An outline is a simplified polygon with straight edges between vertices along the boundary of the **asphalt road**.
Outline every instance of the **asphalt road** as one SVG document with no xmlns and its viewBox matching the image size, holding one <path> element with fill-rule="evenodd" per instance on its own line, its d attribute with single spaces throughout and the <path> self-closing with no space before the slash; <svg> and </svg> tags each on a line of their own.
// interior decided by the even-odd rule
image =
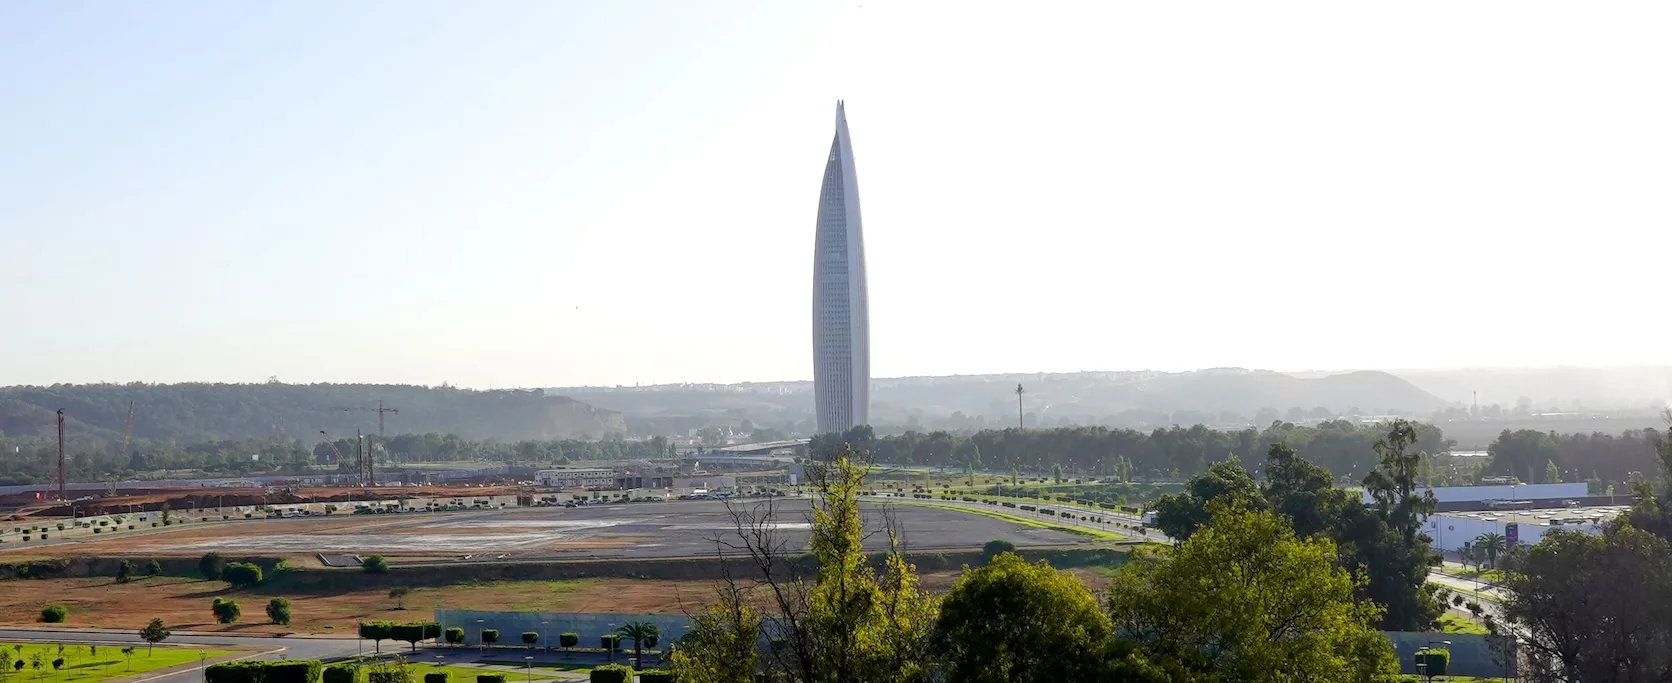
<svg viewBox="0 0 1672 683">
<path fill-rule="evenodd" d="M 352 639 L 178 634 L 170 637 L 165 643 L 217 646 L 235 646 L 262 652 L 256 659 L 321 659 L 355 655 L 359 650 L 359 641 Z M 134 644 L 144 646 L 144 641 L 135 633 L 100 630 L 85 631 L 68 630 L 0 629 L 0 641 L 7 642 L 91 643 Z M 202 680 L 202 673 L 196 666 L 188 670 L 150 676 L 142 675 L 131 683 L 186 683 Z"/>
</svg>

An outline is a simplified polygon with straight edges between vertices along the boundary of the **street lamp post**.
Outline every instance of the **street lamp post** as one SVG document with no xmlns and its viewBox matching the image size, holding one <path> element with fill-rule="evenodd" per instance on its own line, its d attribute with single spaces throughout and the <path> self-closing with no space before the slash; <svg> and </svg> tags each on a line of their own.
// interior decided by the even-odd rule
<svg viewBox="0 0 1672 683">
<path fill-rule="evenodd" d="M 200 664 L 200 671 L 205 682 L 207 683 L 206 664 L 206 652 L 202 650 L 199 650 Z"/>
<path fill-rule="evenodd" d="M 478 626 L 478 631 L 479 651 L 483 657 L 485 655 L 485 640 L 483 639 L 484 627 L 484 619 L 477 619 L 476 622 Z"/>
<path fill-rule="evenodd" d="M 550 650 L 550 642 L 548 639 L 547 629 L 548 621 L 544 620 L 540 621 L 541 629 L 540 641 L 545 649 Z"/>
<path fill-rule="evenodd" d="M 532 679 L 532 662 L 534 658 L 531 654 L 527 656 L 524 656 L 527 681 L 531 683 Z"/>
</svg>

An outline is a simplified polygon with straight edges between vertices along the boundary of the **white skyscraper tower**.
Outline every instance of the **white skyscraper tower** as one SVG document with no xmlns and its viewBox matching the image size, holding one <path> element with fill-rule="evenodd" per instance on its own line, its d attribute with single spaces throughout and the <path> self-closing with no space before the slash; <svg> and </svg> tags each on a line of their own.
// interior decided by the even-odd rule
<svg viewBox="0 0 1672 683">
<path fill-rule="evenodd" d="M 814 263 L 813 320 L 814 374 L 817 428 L 820 433 L 841 432 L 868 422 L 869 357 L 868 304 L 860 206 L 853 155 L 843 104 L 839 100 L 836 111 L 836 130 L 824 175 L 818 208 Z"/>
</svg>

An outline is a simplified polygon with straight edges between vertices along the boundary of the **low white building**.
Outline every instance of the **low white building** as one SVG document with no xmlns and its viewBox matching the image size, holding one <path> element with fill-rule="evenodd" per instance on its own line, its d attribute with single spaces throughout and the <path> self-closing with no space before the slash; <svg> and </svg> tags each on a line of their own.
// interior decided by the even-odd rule
<svg viewBox="0 0 1672 683">
<path fill-rule="evenodd" d="M 1536 544 L 1547 532 L 1560 529 L 1575 530 L 1587 533 L 1598 533 L 1601 524 L 1628 510 L 1628 506 L 1605 506 L 1599 507 L 1512 511 L 1483 511 L 1438 513 L 1430 516 L 1424 528 L 1436 550 L 1455 552 L 1465 543 L 1474 541 L 1483 534 L 1496 533 L 1504 536 L 1518 546 Z"/>
<path fill-rule="evenodd" d="M 616 470 L 609 468 L 562 468 L 558 469 L 541 470 L 536 473 L 536 479 L 544 486 L 560 488 L 615 488 L 617 484 Z"/>
</svg>

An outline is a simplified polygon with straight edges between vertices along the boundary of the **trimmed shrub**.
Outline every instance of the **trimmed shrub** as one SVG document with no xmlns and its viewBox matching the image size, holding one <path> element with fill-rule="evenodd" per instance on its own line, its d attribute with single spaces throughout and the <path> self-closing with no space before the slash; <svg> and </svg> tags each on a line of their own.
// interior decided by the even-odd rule
<svg viewBox="0 0 1672 683">
<path fill-rule="evenodd" d="M 213 600 L 211 609 L 216 618 L 219 623 L 228 624 L 236 622 L 241 617 L 241 610 L 239 604 L 233 600 L 229 600 L 217 597 Z"/>
<path fill-rule="evenodd" d="M 983 556 L 989 561 L 993 558 L 1002 553 L 1015 551 L 1015 546 L 1012 542 L 1001 539 L 994 539 L 985 543 L 982 547 Z"/>
<path fill-rule="evenodd" d="M 445 634 L 445 642 L 452 644 L 460 644 L 464 642 L 465 633 L 463 627 L 451 627 L 446 629 Z"/>
<path fill-rule="evenodd" d="M 423 679 L 424 683 L 448 683 L 448 673 L 444 671 L 442 672 L 434 672 L 425 674 Z"/>
<path fill-rule="evenodd" d="M 658 669 L 640 671 L 639 676 L 639 683 L 675 683 L 675 679 L 674 674 L 670 671 Z"/>
<path fill-rule="evenodd" d="M 530 631 L 521 633 L 521 641 L 526 645 L 532 646 L 538 643 L 539 639 L 539 633 L 534 631 Z"/>
<path fill-rule="evenodd" d="M 205 670 L 205 683 L 318 683 L 321 673 L 321 663 L 316 660 L 283 660 L 281 661 L 241 661 L 212 665 Z"/>
<path fill-rule="evenodd" d="M 63 623 L 67 620 L 68 610 L 63 605 L 53 604 L 42 608 L 39 621 L 46 623 Z"/>
<path fill-rule="evenodd" d="M 634 671 L 629 667 L 623 665 L 608 664 L 592 669 L 589 679 L 590 683 L 631 683 Z"/>
<path fill-rule="evenodd" d="M 572 648 L 577 646 L 579 642 L 578 634 L 571 632 L 566 632 L 559 635 L 559 644 L 564 648 Z"/>
<path fill-rule="evenodd" d="M 263 574 L 260 567 L 252 563 L 236 562 L 226 565 L 221 574 L 221 578 L 234 587 L 249 587 L 260 583 L 263 579 Z"/>
<path fill-rule="evenodd" d="M 281 597 L 275 597 L 270 600 L 265 609 L 270 623 L 278 625 L 289 625 L 291 621 L 291 607 L 290 602 L 287 598 Z"/>
<path fill-rule="evenodd" d="M 497 629 L 485 629 L 480 632 L 482 642 L 490 645 L 497 642 L 499 638 L 499 633 Z"/>
<path fill-rule="evenodd" d="M 501 674 L 479 674 L 476 678 L 476 683 L 505 683 L 506 679 L 505 675 Z"/>
<path fill-rule="evenodd" d="M 618 651 L 620 648 L 620 637 L 612 634 L 607 634 L 600 637 L 600 647 L 608 651 Z"/>
<path fill-rule="evenodd" d="M 1443 676 L 1447 675 L 1449 660 L 1449 650 L 1436 648 L 1424 648 L 1416 652 L 1414 656 L 1414 662 L 1418 664 L 1427 664 L 1423 675 L 1427 677 Z"/>
<path fill-rule="evenodd" d="M 357 668 L 352 666 L 333 666 L 323 670 L 323 679 L 322 683 L 356 683 L 358 676 Z"/>
</svg>

